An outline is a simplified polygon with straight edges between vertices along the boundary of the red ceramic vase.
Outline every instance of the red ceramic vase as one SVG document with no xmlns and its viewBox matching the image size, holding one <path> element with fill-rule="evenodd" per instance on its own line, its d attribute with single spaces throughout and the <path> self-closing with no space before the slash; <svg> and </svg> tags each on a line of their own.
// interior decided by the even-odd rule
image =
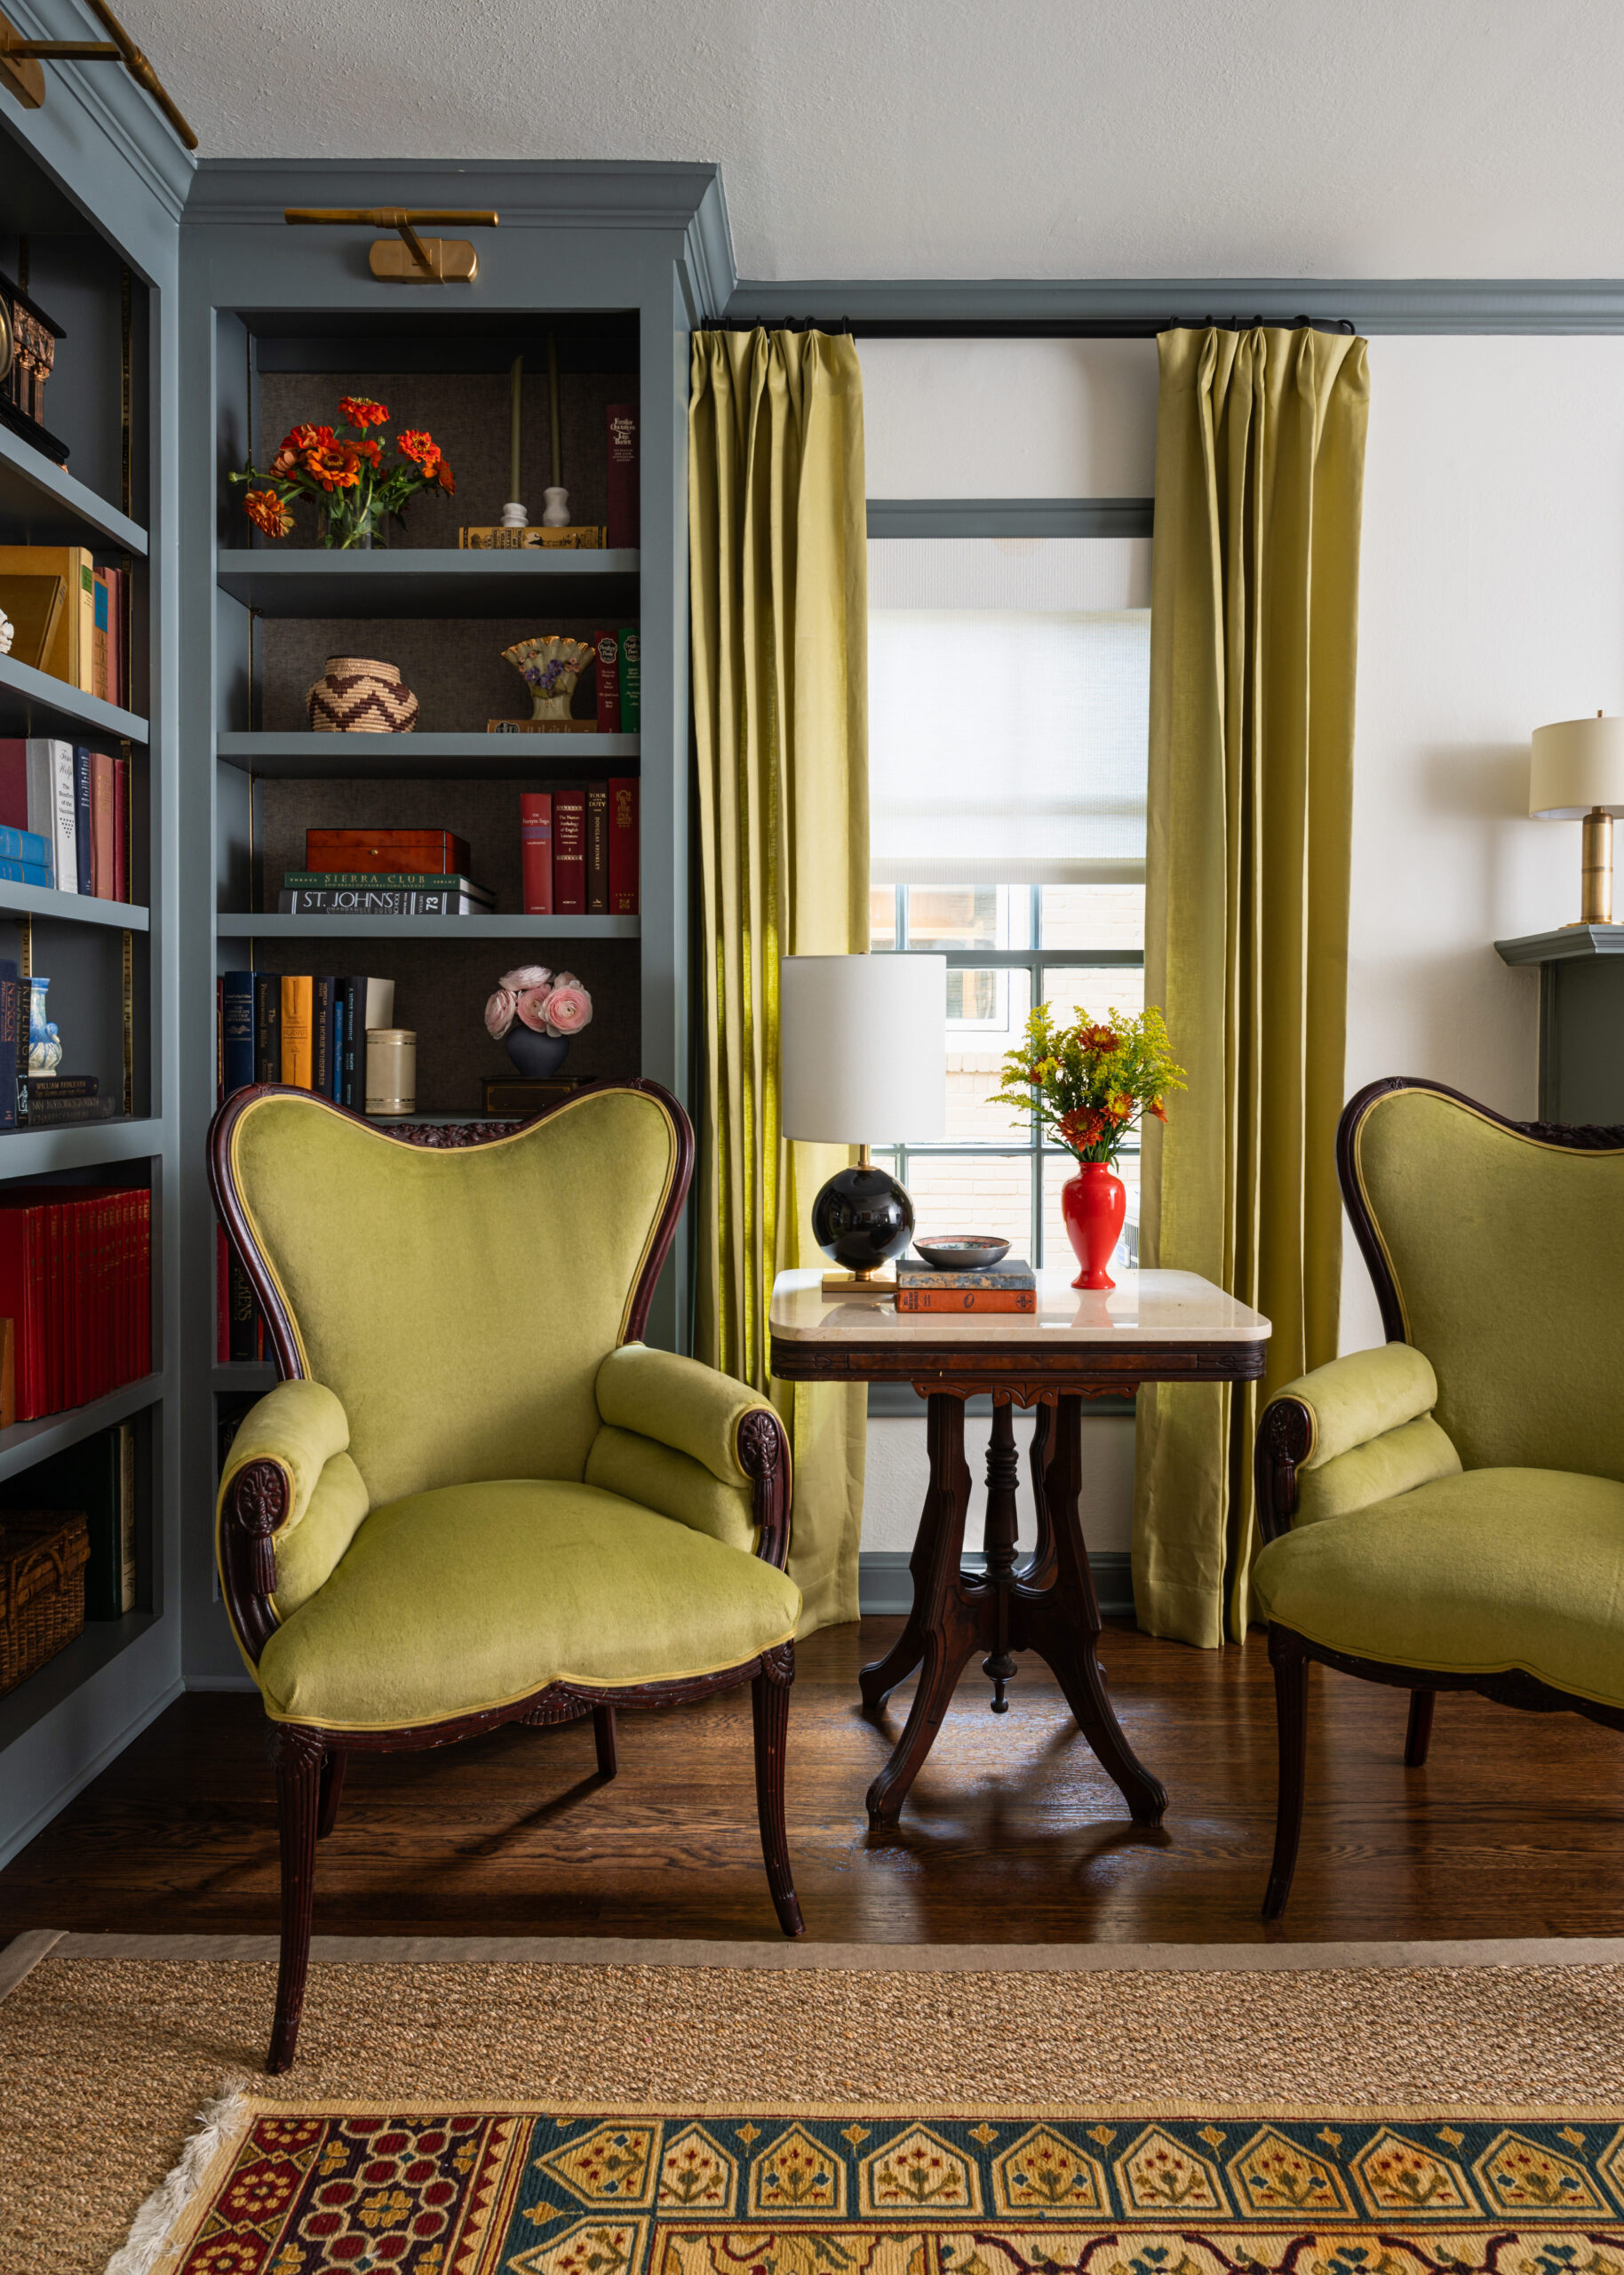
<svg viewBox="0 0 1624 2275">
<path fill-rule="evenodd" d="M 1109 1165 L 1102 1162 L 1080 1162 L 1079 1172 L 1062 1185 L 1060 1198 L 1066 1231 L 1081 1269 L 1071 1286 L 1080 1289 L 1110 1289 L 1116 1287 L 1106 1268 L 1121 1236 L 1126 1213 L 1126 1187 Z"/>
</svg>

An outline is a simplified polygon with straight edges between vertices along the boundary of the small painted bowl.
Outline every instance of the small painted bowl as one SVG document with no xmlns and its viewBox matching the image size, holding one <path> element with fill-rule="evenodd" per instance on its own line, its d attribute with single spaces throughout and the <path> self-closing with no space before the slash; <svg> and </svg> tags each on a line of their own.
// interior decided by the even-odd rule
<svg viewBox="0 0 1624 2275">
<path fill-rule="evenodd" d="M 999 1263 L 1008 1251 L 1010 1241 L 988 1236 L 965 1235 L 942 1235 L 927 1241 L 916 1238 L 914 1245 L 919 1254 L 935 1268 L 948 1271 L 964 1271 L 987 1268 Z"/>
</svg>

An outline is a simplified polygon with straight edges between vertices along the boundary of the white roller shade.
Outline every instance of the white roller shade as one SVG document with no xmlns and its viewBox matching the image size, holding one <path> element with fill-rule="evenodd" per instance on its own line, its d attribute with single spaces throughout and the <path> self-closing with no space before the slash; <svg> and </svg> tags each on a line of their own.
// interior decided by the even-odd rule
<svg viewBox="0 0 1624 2275">
<path fill-rule="evenodd" d="M 1150 540 L 1144 539 L 922 539 L 871 540 L 869 642 L 871 856 L 874 883 L 1131 882 L 1142 879 L 1148 722 Z"/>
</svg>

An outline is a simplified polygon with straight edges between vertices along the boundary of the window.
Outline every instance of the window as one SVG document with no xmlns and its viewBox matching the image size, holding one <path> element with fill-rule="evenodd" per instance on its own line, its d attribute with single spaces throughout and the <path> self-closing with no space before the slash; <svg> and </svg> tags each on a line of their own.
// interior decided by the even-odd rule
<svg viewBox="0 0 1624 2275">
<path fill-rule="evenodd" d="M 871 946 L 878 953 L 943 953 L 947 960 L 948 1137 L 912 1143 L 905 1131 L 879 1154 L 912 1193 L 919 1230 L 993 1233 L 1036 1264 L 1069 1258 L 1058 1191 L 1075 1166 L 1065 1150 L 1040 1144 L 1036 1122 L 989 1102 L 1035 1002 L 1099 1014 L 1142 1008 L 1144 811 L 1149 676 L 1148 539 L 928 537 L 870 540 Z M 1137 1260 L 1139 1160 L 1134 1151 L 1118 1163 L 1129 1199 L 1120 1263 Z"/>
</svg>

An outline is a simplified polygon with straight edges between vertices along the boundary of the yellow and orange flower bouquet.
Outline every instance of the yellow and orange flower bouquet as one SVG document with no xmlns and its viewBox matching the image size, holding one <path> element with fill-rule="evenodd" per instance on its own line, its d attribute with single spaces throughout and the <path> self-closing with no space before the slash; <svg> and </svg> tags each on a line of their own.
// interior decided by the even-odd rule
<svg viewBox="0 0 1624 2275">
<path fill-rule="evenodd" d="M 310 498 L 321 507 L 320 542 L 332 548 L 368 547 L 382 542 L 384 516 L 401 518 L 410 499 L 430 487 L 453 493 L 455 485 L 449 462 L 426 430 L 402 430 L 393 445 L 399 457 L 385 459 L 387 439 L 370 435 L 368 429 L 388 423 L 389 409 L 370 398 L 346 396 L 338 403 L 340 427 L 304 423 L 295 427 L 284 439 L 267 473 L 250 466 L 228 477 L 235 483 L 263 485 L 248 488 L 243 503 L 251 520 L 269 537 L 284 538 L 295 526 L 291 504 L 295 498 Z"/>
</svg>

